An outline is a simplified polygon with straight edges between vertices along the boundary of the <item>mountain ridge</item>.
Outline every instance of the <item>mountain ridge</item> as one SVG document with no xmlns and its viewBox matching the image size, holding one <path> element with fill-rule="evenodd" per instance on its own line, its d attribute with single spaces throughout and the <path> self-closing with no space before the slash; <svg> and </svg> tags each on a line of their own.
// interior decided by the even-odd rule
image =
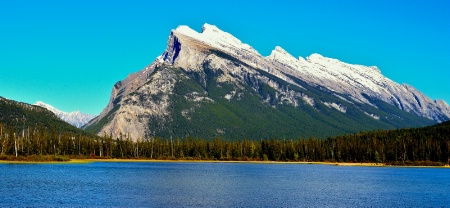
<svg viewBox="0 0 450 208">
<path fill-rule="evenodd" d="M 37 101 L 34 105 L 46 108 L 47 109 L 54 113 L 57 117 L 78 128 L 80 128 L 90 121 L 91 120 L 97 116 L 83 113 L 79 111 L 70 112 L 70 113 L 62 111 L 56 108 L 49 104 L 45 103 L 41 101 Z"/>
<path fill-rule="evenodd" d="M 253 102 L 253 106 L 263 104 L 278 110 L 274 115 L 287 105 L 307 113 L 324 127 L 328 121 L 331 126 L 339 126 L 339 120 L 348 117 L 362 122 L 367 121 L 371 127 L 363 127 L 359 130 L 375 129 L 377 125 L 383 128 L 408 127 L 408 125 L 427 125 L 432 123 L 416 116 L 425 117 L 440 122 L 449 118 L 450 108 L 442 101 L 433 101 L 412 87 L 399 84 L 383 76 L 378 68 L 345 63 L 336 59 L 326 58 L 318 54 L 313 54 L 306 58 L 295 58 L 278 45 L 269 56 L 263 57 L 254 48 L 212 25 L 205 24 L 200 34 L 186 26 L 181 26 L 171 31 L 165 51 L 151 64 L 140 71 L 130 75 L 126 79 L 115 84 L 111 96 L 110 102 L 100 115 L 85 126 L 99 134 L 106 133 L 116 135 L 120 133 L 130 134 L 134 137 L 158 136 L 158 129 L 165 125 L 176 123 L 196 122 L 188 119 L 188 114 L 196 114 L 207 108 L 201 108 L 215 103 L 219 106 L 228 106 L 223 100 L 234 101 L 249 95 L 262 100 L 260 104 Z M 191 86 L 197 85 L 181 99 L 173 100 L 174 94 L 182 84 L 180 80 L 188 80 Z M 341 115 L 327 117 L 320 114 L 325 111 L 322 106 L 339 111 Z M 190 108 L 174 110 L 176 106 L 182 103 L 196 102 Z M 301 129 L 301 125 L 309 125 L 294 118 L 298 124 L 291 127 Z M 179 112 L 184 116 L 175 121 L 173 116 Z M 350 129 L 356 130 L 359 128 L 345 128 L 340 133 L 348 133 Z M 218 123 L 217 133 L 225 132 Z M 219 91 L 223 94 L 209 94 L 213 91 Z M 282 117 L 287 118 L 288 114 L 284 112 Z M 338 127 L 332 131 L 340 132 Z M 217 119 L 224 119 L 217 114 Z M 228 88 L 225 91 L 219 88 Z M 180 69 L 182 73 L 175 71 Z M 166 132 L 165 136 L 171 135 Z M 176 136 L 187 136 L 178 134 Z"/>
<path fill-rule="evenodd" d="M 406 111 L 412 111 L 420 116 L 424 116 L 439 122 L 446 120 L 450 117 L 450 107 L 442 100 L 437 100 L 433 101 L 425 95 L 409 85 L 405 84 L 399 84 L 382 75 L 380 70 L 376 66 L 366 67 L 362 65 L 350 64 L 344 63 L 337 59 L 327 58 L 317 53 L 311 54 L 306 60 L 300 57 L 297 59 L 279 46 L 276 46 L 270 55 L 265 58 L 250 46 L 239 41 L 233 41 L 224 43 L 226 39 L 234 39 L 231 34 L 222 31 L 213 25 L 205 24 L 203 27 L 202 33 L 198 34 L 193 30 L 186 29 L 187 26 L 181 26 L 174 31 L 185 35 L 202 40 L 206 43 L 216 47 L 243 57 L 243 60 L 249 64 L 253 64 L 257 68 L 267 69 L 268 73 L 273 70 L 271 64 L 261 67 L 261 62 L 268 58 L 283 65 L 280 69 L 284 72 L 296 76 L 300 75 L 305 80 L 314 84 L 318 84 L 341 93 L 351 93 L 352 89 L 333 89 L 333 86 L 341 86 L 336 81 L 336 75 L 342 81 L 348 82 L 348 86 L 362 86 L 358 89 L 362 91 L 368 88 L 373 91 L 370 95 L 375 96 L 383 95 L 383 101 L 396 105 Z M 263 58 L 262 60 L 248 59 L 238 50 L 231 50 L 232 47 L 245 51 L 249 51 L 256 54 L 257 58 Z M 393 96 L 388 96 L 403 91 L 405 90 L 410 94 L 403 99 Z M 432 115 L 438 111 L 436 104 L 442 108 L 444 118 L 440 115 Z M 218 44 L 210 39 L 217 37 L 229 37 L 227 38 L 219 38 L 222 44 Z M 363 96 L 352 94 L 358 100 L 365 102 L 366 100 Z M 274 59 L 273 54 L 277 52 L 283 56 Z M 335 82 L 320 82 L 317 78 Z M 204 34 L 206 30 L 207 38 L 197 37 Z M 281 78 L 284 77 L 278 73 L 273 73 Z M 324 65 L 333 70 L 323 69 Z M 299 69 L 303 74 L 294 73 Z M 333 74 L 333 72 L 341 72 L 340 71 L 347 73 Z M 413 105 L 403 106 L 403 103 L 408 103 Z M 345 77 L 353 75 L 352 80 Z M 219 35 L 211 35 L 212 31 Z M 430 108 L 430 112 L 426 112 L 426 108 Z M 312 80 L 307 78 L 312 74 Z M 311 73 L 306 70 L 315 70 Z M 392 87 L 386 90 L 385 87 Z M 373 79 L 363 79 L 369 77 Z M 427 104 L 425 107 L 421 103 Z M 286 68 L 292 68 L 287 71 Z M 310 64 L 319 66 L 312 66 Z M 364 73 L 357 73 L 362 71 Z M 423 111 L 418 110 L 422 108 Z M 362 81 L 366 83 L 358 82 Z"/>
<path fill-rule="evenodd" d="M 63 133 L 67 132 L 79 134 L 84 135 L 92 135 L 75 127 L 60 119 L 52 112 L 43 107 L 29 104 L 8 99 L 0 96 L 0 123 L 5 127 L 11 127 L 17 131 L 32 128 L 43 128 L 47 132 L 54 130 Z"/>
</svg>

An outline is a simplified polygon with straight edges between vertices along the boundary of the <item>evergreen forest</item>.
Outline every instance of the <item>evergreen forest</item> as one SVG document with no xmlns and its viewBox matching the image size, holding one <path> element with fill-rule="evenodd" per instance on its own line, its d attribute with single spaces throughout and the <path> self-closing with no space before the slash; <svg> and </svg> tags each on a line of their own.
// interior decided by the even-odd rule
<svg viewBox="0 0 450 208">
<path fill-rule="evenodd" d="M 0 159 L 7 160 L 27 160 L 41 156 L 51 156 L 52 160 L 69 160 L 66 158 L 132 158 L 136 159 L 191 160 L 249 161 L 306 161 L 345 162 L 365 162 L 382 163 L 396 165 L 449 165 L 450 149 L 450 121 L 436 125 L 420 128 L 372 131 L 327 138 L 326 139 L 312 138 L 287 139 L 271 138 L 256 140 L 250 140 L 243 138 L 232 140 L 218 137 L 212 140 L 191 137 L 185 138 L 161 138 L 135 139 L 123 134 L 117 138 L 106 135 L 102 137 L 75 132 L 58 130 L 58 128 L 17 126 L 0 124 Z"/>
</svg>

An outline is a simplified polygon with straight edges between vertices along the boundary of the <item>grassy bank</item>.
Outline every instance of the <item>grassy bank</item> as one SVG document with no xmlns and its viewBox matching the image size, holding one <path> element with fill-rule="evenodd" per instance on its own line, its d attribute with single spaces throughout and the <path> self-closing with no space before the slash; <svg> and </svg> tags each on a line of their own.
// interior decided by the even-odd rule
<svg viewBox="0 0 450 208">
<path fill-rule="evenodd" d="M 188 158 L 177 159 L 175 158 L 150 159 L 146 158 L 114 158 L 104 157 L 74 156 L 70 157 L 66 156 L 44 155 L 40 155 L 20 156 L 16 157 L 11 155 L 0 155 L 0 163 L 13 163 L 17 164 L 24 163 L 59 163 L 63 164 L 65 163 L 70 164 L 98 162 L 174 162 L 197 163 L 244 163 L 267 164 L 306 164 L 325 165 L 348 166 L 368 166 L 372 167 L 377 166 L 379 167 L 388 166 L 423 167 L 450 167 L 449 165 L 441 162 L 424 161 L 420 161 L 410 162 L 412 161 L 389 163 L 380 163 L 362 162 L 362 163 L 326 161 L 280 161 L 244 160 L 215 160 Z"/>
</svg>

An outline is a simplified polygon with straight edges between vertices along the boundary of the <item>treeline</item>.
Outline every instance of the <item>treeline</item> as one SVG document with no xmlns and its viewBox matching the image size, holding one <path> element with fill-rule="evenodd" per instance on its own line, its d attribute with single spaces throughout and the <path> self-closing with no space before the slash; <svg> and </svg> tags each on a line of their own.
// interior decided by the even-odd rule
<svg viewBox="0 0 450 208">
<path fill-rule="evenodd" d="M 342 162 L 370 162 L 394 164 L 425 164 L 419 162 L 428 161 L 443 164 L 449 164 L 450 140 L 450 125 L 441 125 L 423 128 L 407 129 L 388 131 L 380 131 L 347 135 L 324 139 L 272 139 L 248 140 L 244 138 L 239 140 L 229 140 L 218 138 L 211 140 L 192 138 L 153 138 L 133 140 L 128 135 L 122 135 L 115 139 L 110 136 L 97 137 L 71 133 L 59 133 L 55 129 L 23 127 L 19 129 L 13 127 L 0 124 L 0 144 L 1 150 L 0 155 L 11 155 L 15 157 L 25 157 L 35 155 L 49 155 L 88 158 L 130 158 L 153 159 L 215 160 L 234 161 L 319 161 Z"/>
</svg>

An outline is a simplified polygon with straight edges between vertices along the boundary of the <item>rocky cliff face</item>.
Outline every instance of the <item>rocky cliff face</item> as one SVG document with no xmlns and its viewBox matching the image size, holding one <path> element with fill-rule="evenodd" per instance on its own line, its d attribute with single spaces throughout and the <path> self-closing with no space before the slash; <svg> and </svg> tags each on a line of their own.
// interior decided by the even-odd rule
<svg viewBox="0 0 450 208">
<path fill-rule="evenodd" d="M 99 116 L 86 125 L 86 129 L 101 134 L 112 134 L 116 136 L 121 133 L 130 135 L 133 139 L 157 136 L 203 136 L 207 137 L 222 136 L 292 136 L 326 136 L 363 130 L 423 125 L 448 120 L 450 116 L 450 108 L 445 102 L 432 100 L 409 85 L 401 85 L 383 76 L 378 68 L 344 63 L 338 60 L 324 57 L 318 54 L 313 54 L 305 59 L 294 57 L 280 47 L 276 47 L 269 56 L 264 57 L 251 47 L 213 25 L 205 24 L 200 34 L 186 26 L 181 26 L 171 31 L 166 50 L 154 62 L 144 69 L 115 84 L 109 104 Z M 250 124 L 254 131 L 236 126 L 222 120 L 231 120 L 246 126 Z M 275 122 L 279 128 L 284 130 L 270 128 Z M 320 134 L 325 127 L 327 133 Z"/>
</svg>

